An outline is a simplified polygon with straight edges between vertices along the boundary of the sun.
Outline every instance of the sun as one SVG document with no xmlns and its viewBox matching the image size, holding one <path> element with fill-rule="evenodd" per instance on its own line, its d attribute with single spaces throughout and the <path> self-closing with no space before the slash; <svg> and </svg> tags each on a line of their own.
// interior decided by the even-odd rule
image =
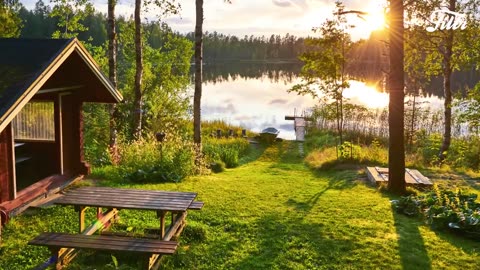
<svg viewBox="0 0 480 270">
<path fill-rule="evenodd" d="M 380 31 L 386 28 L 385 10 L 378 0 L 371 0 L 370 4 L 362 8 L 358 8 L 358 11 L 363 14 L 356 16 L 349 16 L 347 19 L 349 24 L 353 27 L 351 33 L 353 38 L 355 39 L 359 38 L 364 39 L 368 39 L 373 31 Z"/>
<path fill-rule="evenodd" d="M 384 14 L 382 10 L 374 10 L 376 11 L 369 12 L 365 17 L 365 22 L 367 26 L 366 26 L 370 31 L 380 30 L 385 28 L 385 18 Z"/>
</svg>

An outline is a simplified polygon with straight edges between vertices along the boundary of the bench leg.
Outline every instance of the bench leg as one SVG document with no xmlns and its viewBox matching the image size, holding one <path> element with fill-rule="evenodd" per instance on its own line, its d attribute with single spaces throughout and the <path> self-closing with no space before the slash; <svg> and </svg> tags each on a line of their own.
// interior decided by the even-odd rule
<svg viewBox="0 0 480 270">
<path fill-rule="evenodd" d="M 62 269 L 63 266 L 61 262 L 63 262 L 59 259 L 60 253 L 60 249 L 58 248 L 49 248 L 49 249 L 51 253 L 51 259 L 47 262 L 51 264 L 55 263 L 55 269 L 58 270 Z"/>
<path fill-rule="evenodd" d="M 153 254 L 151 255 L 143 255 L 142 258 L 142 262 L 141 269 L 148 270 L 155 270 L 159 268 L 161 262 L 162 256 L 158 254 Z"/>
<path fill-rule="evenodd" d="M 85 229 L 85 213 L 86 207 L 82 206 L 78 206 L 80 207 L 75 207 L 75 212 L 76 210 L 79 214 L 79 233 L 82 233 Z"/>
<path fill-rule="evenodd" d="M 157 218 L 159 218 L 160 222 L 160 239 L 163 239 L 165 235 L 165 223 L 166 211 L 157 211 Z"/>
</svg>

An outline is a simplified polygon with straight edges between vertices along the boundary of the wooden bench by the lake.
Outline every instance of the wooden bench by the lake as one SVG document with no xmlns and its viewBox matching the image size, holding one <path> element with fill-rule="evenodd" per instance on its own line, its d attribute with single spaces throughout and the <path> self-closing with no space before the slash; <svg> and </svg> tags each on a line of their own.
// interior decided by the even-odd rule
<svg viewBox="0 0 480 270">
<path fill-rule="evenodd" d="M 64 248 L 86 249 L 115 252 L 127 252 L 138 253 L 142 258 L 143 269 L 153 269 L 157 268 L 156 256 L 161 255 L 171 255 L 177 250 L 178 243 L 174 241 L 167 241 L 154 239 L 136 238 L 108 235 L 91 235 L 77 234 L 55 233 L 42 233 L 34 239 L 29 242 L 30 245 L 36 245 L 48 247 L 52 254 L 52 258 L 59 258 L 61 255 L 60 250 Z M 62 266 L 61 261 L 57 260 L 56 268 L 61 270 Z"/>
<path fill-rule="evenodd" d="M 198 194 L 190 192 L 181 192 L 129 189 L 101 187 L 82 187 L 70 191 L 55 201 L 55 205 L 74 206 L 79 216 L 79 234 L 43 233 L 28 244 L 45 246 L 51 249 L 54 254 L 55 262 L 58 269 L 67 264 L 76 254 L 78 249 L 85 249 L 109 251 L 117 251 L 136 252 L 148 257 L 146 269 L 158 269 L 160 256 L 173 254 L 178 244 L 171 240 L 179 236 L 186 224 L 187 210 L 199 210 L 203 208 L 204 202 L 194 201 Z M 110 223 L 114 223 L 120 209 L 141 210 L 148 210 L 155 211 L 160 224 L 154 239 L 133 238 L 128 236 L 108 235 L 93 235 L 96 231 L 106 229 Z M 85 229 L 85 210 L 89 207 L 97 207 L 97 220 Z M 165 218 L 170 211 L 172 220 L 167 229 Z M 105 207 L 107 211 L 101 211 Z"/>
</svg>

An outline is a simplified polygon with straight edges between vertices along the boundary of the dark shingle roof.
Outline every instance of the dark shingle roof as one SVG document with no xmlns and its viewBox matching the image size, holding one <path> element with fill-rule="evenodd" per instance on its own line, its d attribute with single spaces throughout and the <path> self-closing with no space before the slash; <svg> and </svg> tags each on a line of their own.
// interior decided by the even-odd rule
<svg viewBox="0 0 480 270">
<path fill-rule="evenodd" d="M 8 109 L 15 103 L 35 80 L 45 69 L 65 48 L 74 39 L 0 39 L 0 116 L 5 114 Z"/>
</svg>

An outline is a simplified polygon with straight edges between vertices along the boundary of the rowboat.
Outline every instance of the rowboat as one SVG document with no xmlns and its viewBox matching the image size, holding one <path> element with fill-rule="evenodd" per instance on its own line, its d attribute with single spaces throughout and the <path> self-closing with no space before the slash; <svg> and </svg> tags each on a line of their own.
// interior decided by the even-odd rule
<svg viewBox="0 0 480 270">
<path fill-rule="evenodd" d="M 273 127 L 269 127 L 265 129 L 260 133 L 260 139 L 265 142 L 269 143 L 273 143 L 277 137 L 280 131 Z"/>
</svg>

